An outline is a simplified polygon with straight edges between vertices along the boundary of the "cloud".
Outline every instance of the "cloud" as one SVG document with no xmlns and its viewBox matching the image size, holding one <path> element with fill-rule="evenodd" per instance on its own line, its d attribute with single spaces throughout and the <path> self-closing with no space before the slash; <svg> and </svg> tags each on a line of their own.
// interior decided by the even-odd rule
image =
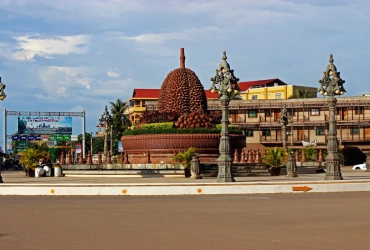
<svg viewBox="0 0 370 250">
<path fill-rule="evenodd" d="M 117 78 L 121 75 L 119 73 L 115 72 L 116 70 L 117 69 L 113 70 L 108 70 L 107 75 L 107 76 L 115 78 Z"/>
<path fill-rule="evenodd" d="M 82 54 L 88 52 L 88 45 L 90 41 L 90 37 L 86 35 L 79 35 L 75 36 L 58 36 L 54 38 L 45 38 L 45 39 L 34 37 L 26 36 L 22 36 L 14 37 L 18 44 L 13 48 L 13 52 L 9 58 L 14 60 L 23 61 L 29 61 L 33 60 L 36 55 L 46 58 L 51 59 L 53 55 L 67 55 L 72 53 L 77 54 Z"/>
<path fill-rule="evenodd" d="M 143 34 L 136 36 L 131 37 L 127 36 L 121 36 L 120 38 L 124 40 L 131 40 L 135 41 L 139 43 L 148 44 L 162 44 L 168 42 L 172 40 L 193 40 L 200 36 L 204 36 L 212 34 L 220 33 L 220 29 L 219 28 L 210 26 L 211 27 L 193 28 L 185 29 L 180 32 L 159 33 L 155 34 L 147 33 L 149 34 Z"/>
</svg>

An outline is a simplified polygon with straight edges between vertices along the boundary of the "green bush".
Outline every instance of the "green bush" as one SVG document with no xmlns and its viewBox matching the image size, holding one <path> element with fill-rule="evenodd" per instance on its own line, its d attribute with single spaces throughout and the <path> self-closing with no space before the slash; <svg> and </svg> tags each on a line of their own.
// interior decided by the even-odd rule
<svg viewBox="0 0 370 250">
<path fill-rule="evenodd" d="M 173 127 L 173 122 L 166 122 L 162 123 L 153 123 L 143 124 L 141 127 L 142 130 L 146 130 L 159 129 L 172 129 Z"/>
</svg>

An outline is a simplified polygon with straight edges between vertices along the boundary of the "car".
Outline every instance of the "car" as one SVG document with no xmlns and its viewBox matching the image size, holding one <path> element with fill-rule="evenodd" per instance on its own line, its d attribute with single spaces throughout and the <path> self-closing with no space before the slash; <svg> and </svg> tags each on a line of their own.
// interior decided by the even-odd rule
<svg viewBox="0 0 370 250">
<path fill-rule="evenodd" d="M 352 169 L 353 170 L 367 170 L 366 163 L 362 163 L 364 164 L 358 164 L 353 166 Z"/>
</svg>

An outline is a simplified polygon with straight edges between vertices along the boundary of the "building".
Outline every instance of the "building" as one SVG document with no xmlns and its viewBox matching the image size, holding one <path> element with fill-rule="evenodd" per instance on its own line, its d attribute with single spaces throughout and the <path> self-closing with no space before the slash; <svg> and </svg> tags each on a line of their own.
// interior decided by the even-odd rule
<svg viewBox="0 0 370 250">
<path fill-rule="evenodd" d="M 298 93 L 300 91 L 306 92 L 312 97 L 317 97 L 317 88 L 301 86 L 292 85 L 288 85 L 284 82 L 277 78 L 272 79 L 259 80 L 244 82 L 239 82 L 238 85 L 241 90 L 240 94 L 243 100 L 260 100 L 283 99 L 287 99 L 293 95 Z"/>
<path fill-rule="evenodd" d="M 305 99 L 267 100 L 235 100 L 231 101 L 229 106 L 230 114 L 229 118 L 231 123 L 245 132 L 247 143 L 247 149 L 258 149 L 262 150 L 266 147 L 282 146 L 282 141 L 281 126 L 278 121 L 282 107 L 286 107 L 289 113 L 292 117 L 292 123 L 287 127 L 288 143 L 289 147 L 298 148 L 302 147 L 302 141 L 310 142 L 316 140 L 318 147 L 326 148 L 326 144 L 328 139 L 329 113 L 328 106 L 326 102 L 326 98 L 309 98 Z M 360 96 L 356 97 L 338 97 L 336 108 L 337 137 L 339 146 L 344 149 L 348 163 L 363 163 L 366 157 L 362 152 L 370 153 L 370 96 Z M 208 101 L 208 110 L 214 111 L 221 110 L 221 104 L 217 101 Z"/>
<path fill-rule="evenodd" d="M 239 82 L 240 96 L 243 100 L 252 100 L 275 99 L 286 99 L 300 90 L 306 91 L 316 98 L 317 88 L 308 87 L 292 85 L 288 85 L 284 82 L 277 78 L 273 78 L 275 79 L 259 80 L 244 82 Z M 158 98 L 160 93 L 160 89 L 134 89 L 132 97 L 126 101 L 126 107 L 125 114 L 129 116 L 131 122 L 134 124 L 139 120 L 141 116 L 146 110 L 151 111 L 158 109 L 157 104 Z M 213 93 L 209 90 L 205 90 L 207 101 L 218 100 L 218 93 Z"/>
</svg>

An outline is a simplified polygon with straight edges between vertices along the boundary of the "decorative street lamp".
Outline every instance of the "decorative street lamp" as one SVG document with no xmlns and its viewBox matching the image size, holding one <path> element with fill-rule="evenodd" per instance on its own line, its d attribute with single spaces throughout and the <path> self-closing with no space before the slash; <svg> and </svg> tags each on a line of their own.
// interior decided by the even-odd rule
<svg viewBox="0 0 370 250">
<path fill-rule="evenodd" d="M 105 110 L 103 114 L 99 120 L 105 126 L 104 131 L 104 156 L 107 157 L 108 145 L 108 134 L 110 125 L 112 122 L 112 118 L 108 111 L 107 106 L 105 106 Z"/>
<path fill-rule="evenodd" d="M 329 134 L 327 147 L 328 153 L 327 157 L 325 158 L 326 164 L 326 169 L 325 180 L 342 180 L 343 178 L 340 169 L 340 159 L 337 153 L 338 148 L 336 123 L 335 110 L 337 99 L 333 96 L 338 95 L 342 95 L 346 92 L 342 85 L 346 82 L 340 78 L 340 74 L 333 63 L 334 61 L 333 56 L 334 55 L 330 54 L 329 64 L 326 68 L 326 71 L 323 72 L 323 77 L 320 81 L 319 79 L 320 87 L 318 90 L 319 93 L 325 96 L 330 96 L 327 100 L 328 105 L 329 109 Z"/>
<path fill-rule="evenodd" d="M 282 131 L 283 148 L 289 153 L 289 155 L 287 163 L 287 173 L 286 177 L 299 177 L 296 173 L 296 163 L 294 155 L 293 156 L 294 151 L 288 152 L 287 141 L 287 133 L 286 126 L 292 122 L 292 118 L 286 108 L 286 106 L 285 105 L 282 109 L 278 120 L 281 125 Z"/>
<path fill-rule="evenodd" d="M 214 77 L 210 79 L 212 82 L 211 91 L 212 93 L 216 92 L 220 95 L 219 99 L 222 105 L 222 118 L 221 123 L 222 127 L 219 148 L 220 155 L 217 160 L 218 164 L 218 169 L 217 182 L 233 182 L 235 181 L 231 171 L 232 163 L 232 159 L 230 155 L 230 139 L 228 131 L 228 122 L 229 124 L 228 115 L 228 108 L 230 100 L 230 96 L 233 91 L 236 95 L 239 91 L 238 83 L 239 79 L 234 76 L 234 70 L 230 69 L 230 65 L 226 61 L 227 57 L 226 55 L 226 51 L 223 51 L 222 61 L 219 66 Z"/>
<path fill-rule="evenodd" d="M 291 123 L 292 119 L 292 118 L 288 112 L 286 108 L 286 106 L 284 106 L 281 111 L 279 118 L 279 120 L 278 120 L 281 125 L 282 130 L 282 134 L 283 146 L 286 151 L 287 149 L 287 131 L 286 129 L 287 125 Z"/>
<path fill-rule="evenodd" d="M 1 76 L 0 78 L 0 100 L 2 101 L 6 98 L 6 94 L 5 94 L 4 90 L 6 86 L 7 85 L 4 85 L 1 81 Z M 5 154 L 1 152 L 0 153 L 0 183 L 3 183 L 1 172 L 1 168 L 4 157 L 7 154 Z M 6 141 L 6 138 L 3 139 Z"/>
</svg>

